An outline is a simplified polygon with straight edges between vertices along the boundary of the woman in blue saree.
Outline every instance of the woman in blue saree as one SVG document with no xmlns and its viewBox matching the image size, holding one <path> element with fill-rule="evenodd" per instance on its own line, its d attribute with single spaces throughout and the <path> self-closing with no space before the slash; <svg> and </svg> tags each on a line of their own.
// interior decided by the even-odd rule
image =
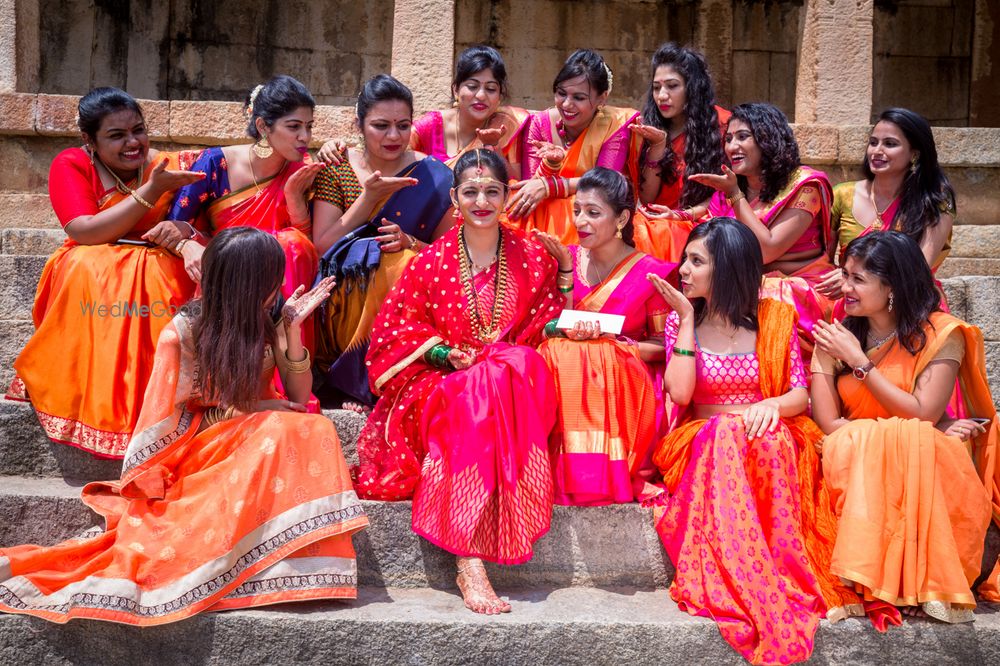
<svg viewBox="0 0 1000 666">
<path fill-rule="evenodd" d="M 453 226 L 449 191 L 452 181 L 451 170 L 438 160 L 408 149 L 412 124 L 412 95 L 407 87 L 389 75 L 375 75 L 364 86 L 357 102 L 357 123 L 364 139 L 364 150 L 349 149 L 341 163 L 327 167 L 315 178 L 313 206 L 313 241 L 322 256 L 318 279 L 334 275 L 337 286 L 320 314 L 317 329 L 316 363 L 327 393 L 333 393 L 346 407 L 360 411 L 374 404 L 364 360 L 375 317 L 388 292 L 414 255 Z"/>
</svg>

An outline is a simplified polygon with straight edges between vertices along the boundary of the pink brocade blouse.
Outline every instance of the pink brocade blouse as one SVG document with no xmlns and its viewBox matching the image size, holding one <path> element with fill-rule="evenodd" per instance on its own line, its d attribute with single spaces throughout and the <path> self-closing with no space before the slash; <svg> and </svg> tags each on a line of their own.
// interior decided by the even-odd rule
<svg viewBox="0 0 1000 666">
<path fill-rule="evenodd" d="M 760 368 L 756 352 L 732 354 L 715 354 L 702 349 L 695 337 L 696 383 L 692 401 L 692 405 L 739 405 L 755 403 L 764 399 L 760 389 Z M 797 334 L 793 327 L 790 341 L 791 369 L 790 388 L 808 388 L 808 382 L 800 350 Z M 676 343 L 679 327 L 679 318 L 676 312 L 671 312 L 667 319 L 664 333 L 668 368 L 672 357 L 671 350 Z"/>
</svg>

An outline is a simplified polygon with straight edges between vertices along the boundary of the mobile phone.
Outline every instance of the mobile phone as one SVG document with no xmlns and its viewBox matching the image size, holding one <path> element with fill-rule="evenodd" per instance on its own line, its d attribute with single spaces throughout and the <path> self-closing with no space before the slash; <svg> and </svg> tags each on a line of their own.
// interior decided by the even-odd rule
<svg viewBox="0 0 1000 666">
<path fill-rule="evenodd" d="M 122 238 L 115 241 L 114 244 L 121 245 L 127 245 L 145 247 L 156 247 L 155 244 L 147 241 L 130 239 L 126 238 Z"/>
<path fill-rule="evenodd" d="M 969 419 L 970 420 L 980 425 L 986 425 L 990 423 L 991 419 L 980 417 L 974 417 Z"/>
</svg>

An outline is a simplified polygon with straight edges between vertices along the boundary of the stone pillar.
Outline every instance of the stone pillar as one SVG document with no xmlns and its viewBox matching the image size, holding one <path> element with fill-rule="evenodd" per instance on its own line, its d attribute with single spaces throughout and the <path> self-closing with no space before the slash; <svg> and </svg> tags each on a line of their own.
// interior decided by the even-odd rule
<svg viewBox="0 0 1000 666">
<path fill-rule="evenodd" d="M 873 0 L 805 0 L 802 10 L 801 42 L 799 46 L 796 87 L 795 122 L 801 124 L 867 125 L 870 121 L 872 101 L 873 59 Z"/>
<path fill-rule="evenodd" d="M 447 107 L 451 100 L 451 82 L 454 64 L 455 24 L 455 0 L 395 0 L 392 39 L 391 73 L 413 90 L 416 112 Z"/>
<path fill-rule="evenodd" d="M 743 100 L 731 100 L 733 59 L 732 55 L 733 35 L 733 0 L 706 0 L 695 4 L 698 11 L 695 25 L 694 46 L 703 53 L 708 63 L 715 87 L 718 102 L 728 106 Z"/>
<path fill-rule="evenodd" d="M 970 126 L 981 127 L 1000 127 L 1000 107 L 996 90 L 1000 89 L 1000 35 L 996 34 L 1000 26 L 1000 0 L 976 0 L 974 30 L 972 50 L 972 67 L 970 101 Z"/>
<path fill-rule="evenodd" d="M 0 92 L 37 92 L 40 61 L 38 0 L 0 0 Z"/>
</svg>

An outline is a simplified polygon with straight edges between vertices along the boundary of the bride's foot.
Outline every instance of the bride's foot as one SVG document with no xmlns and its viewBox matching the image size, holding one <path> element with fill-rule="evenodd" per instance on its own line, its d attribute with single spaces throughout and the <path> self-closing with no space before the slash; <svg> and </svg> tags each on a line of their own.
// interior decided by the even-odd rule
<svg viewBox="0 0 1000 666">
<path fill-rule="evenodd" d="M 366 416 L 371 413 L 371 408 L 358 402 L 348 401 L 344 401 L 341 406 L 342 409 L 354 412 L 364 416 Z"/>
<path fill-rule="evenodd" d="M 964 607 L 941 601 L 930 601 L 922 603 L 922 610 L 924 615 L 946 623 L 960 623 L 971 622 L 975 619 L 973 609 L 968 607 Z"/>
<path fill-rule="evenodd" d="M 500 613 L 510 612 L 512 606 L 497 596 L 487 576 L 483 562 L 477 558 L 458 558 L 458 575 L 456 581 L 465 602 L 466 607 L 477 613 L 492 615 Z"/>
<path fill-rule="evenodd" d="M 919 606 L 900 606 L 899 609 L 902 615 L 911 618 L 926 618 L 930 616 Z"/>
</svg>

